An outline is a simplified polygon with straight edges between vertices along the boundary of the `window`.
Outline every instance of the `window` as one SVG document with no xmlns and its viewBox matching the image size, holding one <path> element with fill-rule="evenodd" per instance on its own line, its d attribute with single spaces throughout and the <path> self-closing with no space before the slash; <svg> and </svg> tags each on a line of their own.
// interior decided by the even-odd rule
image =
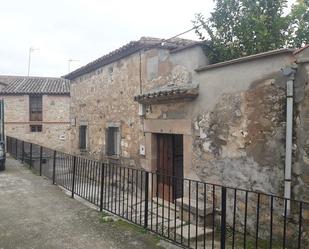
<svg viewBox="0 0 309 249">
<path fill-rule="evenodd" d="M 119 127 L 109 127 L 107 130 L 107 155 L 110 156 L 117 156 L 119 155 L 120 141 Z"/>
<path fill-rule="evenodd" d="M 36 96 L 29 96 L 29 107 L 30 121 L 42 121 L 42 96 L 38 96 L 34 95 Z"/>
<path fill-rule="evenodd" d="M 79 128 L 79 148 L 82 150 L 86 150 L 87 148 L 87 126 L 85 125 L 81 125 Z"/>
<path fill-rule="evenodd" d="M 42 132 L 42 125 L 30 125 L 30 131 L 33 132 Z"/>
</svg>

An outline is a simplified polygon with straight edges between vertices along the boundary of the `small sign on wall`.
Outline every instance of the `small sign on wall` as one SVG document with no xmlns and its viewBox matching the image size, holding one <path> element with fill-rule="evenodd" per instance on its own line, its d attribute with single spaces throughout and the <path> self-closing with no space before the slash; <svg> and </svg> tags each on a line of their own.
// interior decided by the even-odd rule
<svg viewBox="0 0 309 249">
<path fill-rule="evenodd" d="M 144 155 L 143 156 L 145 155 L 145 146 L 144 145 L 140 145 L 140 155 Z"/>
<path fill-rule="evenodd" d="M 76 118 L 71 118 L 71 126 L 75 126 L 76 124 Z"/>
<path fill-rule="evenodd" d="M 66 138 L 64 134 L 63 134 L 59 136 L 59 140 L 65 140 Z"/>
</svg>

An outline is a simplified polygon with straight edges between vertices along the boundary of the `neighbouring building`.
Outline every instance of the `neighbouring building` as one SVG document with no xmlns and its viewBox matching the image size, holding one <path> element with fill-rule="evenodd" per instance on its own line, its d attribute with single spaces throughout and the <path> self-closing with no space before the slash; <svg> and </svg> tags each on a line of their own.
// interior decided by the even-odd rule
<svg viewBox="0 0 309 249">
<path fill-rule="evenodd" d="M 153 38 L 142 38 L 138 41 L 132 42 L 72 72 L 64 77 L 71 80 L 71 147 L 75 153 L 99 159 L 107 159 L 124 164 L 153 171 L 165 170 L 171 174 L 204 181 L 266 192 L 284 196 L 285 167 L 286 115 L 286 85 L 289 78 L 283 74 L 282 69 L 292 67 L 294 87 L 294 107 L 292 185 L 293 198 L 309 200 L 309 130 L 308 69 L 309 47 L 296 51 L 292 49 L 281 49 L 217 64 L 209 65 L 199 43 L 181 39 L 177 39 L 166 41 Z M 174 199 L 178 194 L 179 190 L 174 189 Z"/>
<path fill-rule="evenodd" d="M 5 134 L 23 140 L 39 144 L 50 148 L 69 151 L 69 135 L 68 131 L 70 127 L 69 113 L 70 107 L 70 84 L 68 80 L 62 78 L 40 77 L 8 76 L 0 76 L 0 84 L 5 84 L 6 86 L 0 90 L 0 98 L 4 99 L 5 127 Z"/>
</svg>

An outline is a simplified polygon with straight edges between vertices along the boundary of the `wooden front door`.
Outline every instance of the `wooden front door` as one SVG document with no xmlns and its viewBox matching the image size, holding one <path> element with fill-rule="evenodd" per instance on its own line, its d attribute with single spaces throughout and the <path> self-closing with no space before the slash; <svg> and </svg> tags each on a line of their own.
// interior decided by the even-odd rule
<svg viewBox="0 0 309 249">
<path fill-rule="evenodd" d="M 174 176 L 182 178 L 183 174 L 183 148 L 182 135 L 164 134 L 157 134 L 158 149 L 157 172 L 158 176 L 157 181 L 157 196 L 165 200 L 173 201 L 177 198 L 181 197 L 182 193 L 182 181 L 176 180 L 172 177 Z"/>
</svg>

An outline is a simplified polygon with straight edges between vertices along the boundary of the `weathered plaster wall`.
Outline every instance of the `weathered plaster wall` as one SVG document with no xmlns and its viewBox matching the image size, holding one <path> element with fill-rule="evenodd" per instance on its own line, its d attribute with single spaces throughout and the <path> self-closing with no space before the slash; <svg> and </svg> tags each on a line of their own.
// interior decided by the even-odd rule
<svg viewBox="0 0 309 249">
<path fill-rule="evenodd" d="M 295 111 L 294 118 L 294 138 L 293 165 L 292 169 L 293 177 L 293 183 L 292 181 L 293 189 L 293 193 L 297 199 L 309 201 L 309 50 L 308 48 L 296 55 L 297 61 L 299 62 L 295 81 L 294 100 L 294 107 Z M 309 221 L 309 210 L 306 211 L 306 216 Z"/>
<path fill-rule="evenodd" d="M 286 54 L 236 64 L 201 72 L 194 76 L 191 80 L 199 83 L 199 95 L 197 99 L 191 102 L 177 102 L 150 106 L 146 117 L 148 122 L 158 119 L 176 123 L 185 120 L 190 120 L 192 128 L 192 149 L 191 168 L 184 170 L 185 177 L 192 178 L 203 181 L 283 196 L 284 179 L 285 149 L 286 93 L 286 80 L 280 70 L 294 62 L 294 57 Z M 308 194 L 305 183 L 308 175 L 297 172 L 308 168 L 302 163 L 298 165 L 293 164 L 293 193 L 292 198 L 307 200 L 304 196 Z M 268 231 L 270 202 L 270 198 L 262 195 L 260 205 L 260 226 L 261 236 L 269 236 L 263 231 Z M 249 194 L 247 230 L 254 235 L 256 220 L 256 210 L 257 194 Z M 237 212 L 236 220 L 240 227 L 244 226 L 245 192 L 238 191 L 236 208 Z M 295 121 L 303 124 L 299 136 L 303 142 L 302 161 L 307 160 L 306 147 L 308 130 L 307 123 L 302 121 Z M 283 226 L 282 211 L 277 211 L 273 218 L 278 227 L 274 228 L 274 237 L 282 235 L 281 227 Z M 307 121 L 309 107 L 308 100 L 299 100 L 302 104 L 302 118 Z M 228 210 L 232 210 L 234 203 L 234 192 L 230 190 L 227 197 Z M 297 226 L 289 226 L 287 230 L 287 238 L 295 238 L 297 232 Z M 278 201 L 275 205 L 275 210 L 284 210 L 283 202 Z M 233 217 L 232 212 L 228 212 L 227 221 L 232 225 Z M 298 96 L 303 92 L 298 85 L 295 90 Z M 220 202 L 220 189 L 217 189 L 216 200 Z M 304 216 L 307 221 L 309 217 L 308 210 L 304 209 Z M 195 196 L 196 188 L 191 186 L 191 195 Z M 204 197 L 203 189 L 199 189 L 201 201 Z M 294 144 L 294 158 L 298 146 Z M 185 184 L 185 191 L 189 188 Z M 212 193 L 208 193 L 210 200 Z M 301 82 L 306 82 L 301 78 Z"/>
<path fill-rule="evenodd" d="M 43 128 L 42 132 L 30 132 L 29 111 L 29 95 L 9 95 L 0 97 L 4 99 L 5 107 L 4 105 L 5 119 L 5 129 L 6 135 L 18 138 L 24 140 L 43 145 L 49 148 L 59 149 L 60 150 L 70 152 L 69 143 L 69 118 L 70 96 L 61 96 L 43 95 L 43 122 L 31 122 L 37 124 L 42 124 Z"/>
<path fill-rule="evenodd" d="M 281 74 L 280 69 L 291 63 L 293 58 L 287 55 L 277 55 L 272 57 L 249 61 L 204 71 L 197 74 L 191 73 L 192 81 L 199 83 L 199 95 L 197 99 L 191 102 L 173 103 L 158 105 L 152 105 L 146 117 L 148 119 L 169 119 L 177 121 L 177 119 L 191 120 L 193 139 L 192 149 L 193 153 L 191 166 L 186 177 L 193 178 L 209 182 L 250 189 L 258 190 L 269 193 L 282 194 L 283 186 L 285 131 L 285 80 Z"/>
</svg>

